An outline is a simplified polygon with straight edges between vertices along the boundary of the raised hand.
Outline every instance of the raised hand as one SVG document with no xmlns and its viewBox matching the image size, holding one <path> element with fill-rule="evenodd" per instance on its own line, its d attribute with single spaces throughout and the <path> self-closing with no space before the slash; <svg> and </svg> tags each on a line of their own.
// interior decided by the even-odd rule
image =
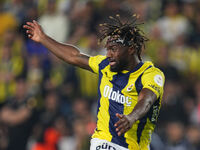
<svg viewBox="0 0 200 150">
<path fill-rule="evenodd" d="M 45 37 L 45 33 L 43 32 L 42 27 L 36 22 L 38 21 L 33 20 L 33 22 L 27 22 L 26 25 L 23 26 L 23 28 L 27 29 L 26 33 L 27 33 L 29 38 L 37 42 L 41 42 L 44 37 Z"/>
<path fill-rule="evenodd" d="M 119 121 L 115 123 L 116 130 L 118 134 L 118 136 L 120 136 L 126 132 L 131 128 L 133 124 L 129 117 L 125 115 L 116 113 L 116 115 L 119 119 Z"/>
</svg>

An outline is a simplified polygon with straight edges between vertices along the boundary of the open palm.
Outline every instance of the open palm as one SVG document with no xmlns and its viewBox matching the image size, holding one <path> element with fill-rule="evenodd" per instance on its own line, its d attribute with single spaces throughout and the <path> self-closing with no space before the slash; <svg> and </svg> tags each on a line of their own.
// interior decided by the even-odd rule
<svg viewBox="0 0 200 150">
<path fill-rule="evenodd" d="M 23 26 L 23 28 L 27 29 L 26 33 L 28 34 L 28 37 L 36 42 L 41 42 L 42 39 L 45 35 L 40 25 L 34 20 L 32 21 L 34 22 L 27 22 L 26 25 Z"/>
</svg>

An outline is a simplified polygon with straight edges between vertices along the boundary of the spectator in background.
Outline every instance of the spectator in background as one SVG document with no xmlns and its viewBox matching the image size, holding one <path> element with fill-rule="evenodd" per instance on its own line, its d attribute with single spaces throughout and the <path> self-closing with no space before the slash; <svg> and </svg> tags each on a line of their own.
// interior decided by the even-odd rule
<svg viewBox="0 0 200 150">
<path fill-rule="evenodd" d="M 36 142 L 31 148 L 31 150 L 57 150 L 57 144 L 60 137 L 60 133 L 55 129 L 51 127 L 48 127 L 44 132 L 43 141 L 41 142 Z"/>
<path fill-rule="evenodd" d="M 200 129 L 199 125 L 192 124 L 188 126 L 186 130 L 186 138 L 191 145 L 191 149 L 189 150 L 199 150 L 200 148 Z"/>
<path fill-rule="evenodd" d="M 167 43 L 171 43 L 175 42 L 178 37 L 183 35 L 187 33 L 189 28 L 189 24 L 188 20 L 184 16 L 180 15 L 178 6 L 176 2 L 168 2 L 165 6 L 164 11 L 164 13 L 163 17 L 159 18 L 157 22 L 156 21 L 155 26 L 154 28 L 158 30 L 160 35 L 160 38 L 167 42 Z"/>
<path fill-rule="evenodd" d="M 165 150 L 165 144 L 164 143 L 158 134 L 154 133 L 153 133 L 151 137 L 152 139 L 150 146 L 150 149 L 153 150 Z"/>
<path fill-rule="evenodd" d="M 44 108 L 43 109 L 40 113 L 38 121 L 35 127 L 33 128 L 38 129 L 39 129 L 39 133 L 34 137 L 30 140 L 32 140 L 31 145 L 29 145 L 30 149 L 33 150 L 40 150 L 38 149 L 45 150 L 56 150 L 56 145 L 60 136 L 60 133 L 54 128 L 54 124 L 57 118 L 61 115 L 59 107 L 61 106 L 59 104 L 60 100 L 58 94 L 53 90 L 49 91 L 48 91 L 45 98 Z"/>
<path fill-rule="evenodd" d="M 3 8 L 3 3 L 4 5 L 3 1 L 0 1 L 0 21 L 1 19 L 0 28 L 0 42 L 2 39 L 2 37 L 7 30 L 13 30 L 17 29 L 18 23 L 15 17 L 16 16 L 13 16 L 10 12 L 6 12 Z"/>
<path fill-rule="evenodd" d="M 166 136 L 166 142 L 165 149 L 168 150 L 191 150 L 191 146 L 187 141 L 184 134 L 185 128 L 181 122 L 177 121 L 172 121 L 167 123 L 167 127 L 165 128 Z"/>
<path fill-rule="evenodd" d="M 90 136 L 92 135 L 88 134 L 87 130 L 85 130 L 86 128 L 86 124 L 87 124 L 85 120 L 80 118 L 78 118 L 80 119 L 76 118 L 73 123 L 73 127 L 75 144 L 76 148 L 74 149 L 79 150 L 89 150 L 90 148 Z"/>
<path fill-rule="evenodd" d="M 28 92 L 31 93 L 33 95 L 37 95 L 41 94 L 41 88 L 40 84 L 41 86 L 43 79 L 43 71 L 41 65 L 41 61 L 39 57 L 36 56 L 38 55 L 31 55 L 27 61 L 27 76 Z"/>
<path fill-rule="evenodd" d="M 48 0 L 47 7 L 47 9 L 43 15 L 39 17 L 39 23 L 44 27 L 46 34 L 54 38 L 60 42 L 65 42 L 67 40 L 69 32 L 69 22 L 67 16 L 62 12 L 58 11 L 56 0 Z"/>
<path fill-rule="evenodd" d="M 192 110 L 190 118 L 192 123 L 195 124 L 199 124 L 200 126 L 200 81 L 197 81 L 195 87 L 194 86 L 195 96 L 196 101 L 195 105 L 196 107 Z"/>
<path fill-rule="evenodd" d="M 197 7 L 195 2 L 186 2 L 182 4 L 182 10 L 181 10 L 183 14 L 188 20 L 189 22 L 190 20 L 191 25 L 194 24 L 195 20 L 195 18 Z"/>
<path fill-rule="evenodd" d="M 142 21 L 145 21 L 147 19 L 148 15 L 152 15 L 151 11 L 149 11 L 149 10 L 151 6 L 151 5 L 150 1 L 140 0 L 133 0 L 135 1 L 129 0 L 129 4 L 128 2 L 127 6 L 132 8 L 129 9 L 132 10 L 137 14 L 140 14 L 140 18 L 138 18 Z M 159 5 L 159 3 L 161 2 L 157 1 Z M 157 14 L 159 13 L 155 14 L 153 15 L 159 15 Z"/>
<path fill-rule="evenodd" d="M 26 5 L 24 5 L 24 0 L 8 0 L 10 1 L 5 1 L 4 8 L 4 9 L 12 14 L 17 20 L 19 24 L 21 23 L 23 19 L 26 14 Z"/>
<path fill-rule="evenodd" d="M 5 100 L 14 94 L 15 78 L 19 76 L 24 76 L 25 74 L 25 63 L 23 57 L 20 52 L 21 50 L 21 46 L 17 41 L 16 43 L 15 37 L 14 39 L 15 33 L 12 31 L 7 31 L 5 37 L 6 43 L 5 41 L 1 48 L 0 46 L 0 77 L 1 75 L 0 82 L 0 90 L 1 88 L 0 97 L 0 103 L 4 102 Z"/>
<path fill-rule="evenodd" d="M 65 118 L 61 116 L 62 117 L 57 118 L 57 120 L 55 122 L 55 128 L 59 131 L 60 135 L 60 137 L 57 145 L 59 150 L 74 150 L 76 149 L 76 145 L 75 138 L 73 132 L 72 130 L 71 132 L 72 124 L 71 126 L 67 120 L 66 122 L 66 118 Z"/>
<path fill-rule="evenodd" d="M 73 114 L 72 119 L 75 120 L 77 119 L 75 118 L 79 118 L 83 120 L 84 120 L 85 127 L 85 131 L 86 131 L 88 135 L 92 135 L 96 127 L 96 123 L 95 120 L 94 115 L 91 114 L 91 110 L 90 107 L 92 107 L 88 104 L 87 99 L 81 98 L 76 98 L 75 100 L 74 98 L 73 109 Z"/>
<path fill-rule="evenodd" d="M 33 126 L 34 124 L 37 120 L 37 114 L 34 108 L 37 104 L 37 100 L 33 97 L 28 96 L 26 81 L 25 80 L 20 78 L 21 79 L 17 79 L 17 80 L 14 97 L 10 98 L 0 111 L 0 119 L 3 123 L 7 125 L 8 129 L 8 145 L 7 150 L 26 150 L 26 145 Z"/>
<path fill-rule="evenodd" d="M 54 91 L 48 91 L 45 100 L 44 108 L 45 107 L 41 114 L 40 115 L 40 121 L 44 128 L 44 129 L 48 127 L 52 126 L 56 118 L 60 115 L 61 115 L 60 112 L 59 108 L 60 106 L 59 104 L 60 100 L 58 94 Z"/>
<path fill-rule="evenodd" d="M 195 15 L 194 13 L 194 18 L 193 27 L 192 31 L 190 33 L 189 40 L 189 44 L 190 44 L 197 49 L 200 47 L 200 18 L 199 14 L 200 12 L 197 8 L 196 13 Z"/>
<path fill-rule="evenodd" d="M 185 125 L 186 124 L 188 123 L 188 119 L 186 114 L 185 113 L 182 100 L 183 98 L 182 87 L 179 83 L 179 82 L 172 80 L 167 80 L 166 84 L 165 85 L 165 92 L 163 96 L 163 99 L 162 108 L 160 112 L 159 124 L 164 128 L 165 128 L 165 126 L 168 122 L 176 120 Z"/>
<path fill-rule="evenodd" d="M 11 56 L 13 57 L 17 56 L 15 57 L 24 57 L 26 54 L 24 46 L 24 43 L 22 38 L 18 33 L 17 31 L 13 29 L 10 29 L 6 31 L 2 37 L 3 39 L 2 38 L 2 43 L 0 43 L 0 47 L 7 46 L 9 46 L 11 49 Z"/>
</svg>

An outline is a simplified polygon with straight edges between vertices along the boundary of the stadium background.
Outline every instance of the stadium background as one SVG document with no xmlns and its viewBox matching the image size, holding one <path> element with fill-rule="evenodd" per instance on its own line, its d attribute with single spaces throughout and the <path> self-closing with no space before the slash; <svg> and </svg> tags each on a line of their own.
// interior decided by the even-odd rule
<svg viewBox="0 0 200 150">
<path fill-rule="evenodd" d="M 94 0 L 92 1 L 86 0 L 0 0 L 0 150 L 21 150 L 25 149 L 30 150 L 88 150 L 90 137 L 95 127 L 97 94 L 97 79 L 96 75 L 78 68 L 69 65 L 59 60 L 47 51 L 43 46 L 28 39 L 22 26 L 27 21 L 36 20 L 42 25 L 45 32 L 52 37 L 61 42 L 67 42 L 78 46 L 82 52 L 92 55 L 101 54 L 105 54 L 105 49 L 101 44 L 97 46 L 98 38 L 98 24 L 103 22 L 109 16 L 119 13 L 123 18 L 127 13 L 135 13 L 140 15 L 139 21 L 146 23 L 141 26 L 150 40 L 146 45 L 146 49 L 143 53 L 143 60 L 150 60 L 165 73 L 166 79 L 165 90 L 162 107 L 155 132 L 152 137 L 152 141 L 151 146 L 152 150 L 200 150 L 200 55 L 200 0 L 147 0 Z"/>
</svg>

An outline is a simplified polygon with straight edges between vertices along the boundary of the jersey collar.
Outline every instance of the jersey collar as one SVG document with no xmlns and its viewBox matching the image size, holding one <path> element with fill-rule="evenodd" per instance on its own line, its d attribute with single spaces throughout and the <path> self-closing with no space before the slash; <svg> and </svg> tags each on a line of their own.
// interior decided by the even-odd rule
<svg viewBox="0 0 200 150">
<path fill-rule="evenodd" d="M 130 71 L 124 70 L 123 69 L 122 73 L 132 73 L 140 69 L 144 63 L 145 62 L 140 61 L 135 68 L 132 68 L 134 69 Z"/>
</svg>

